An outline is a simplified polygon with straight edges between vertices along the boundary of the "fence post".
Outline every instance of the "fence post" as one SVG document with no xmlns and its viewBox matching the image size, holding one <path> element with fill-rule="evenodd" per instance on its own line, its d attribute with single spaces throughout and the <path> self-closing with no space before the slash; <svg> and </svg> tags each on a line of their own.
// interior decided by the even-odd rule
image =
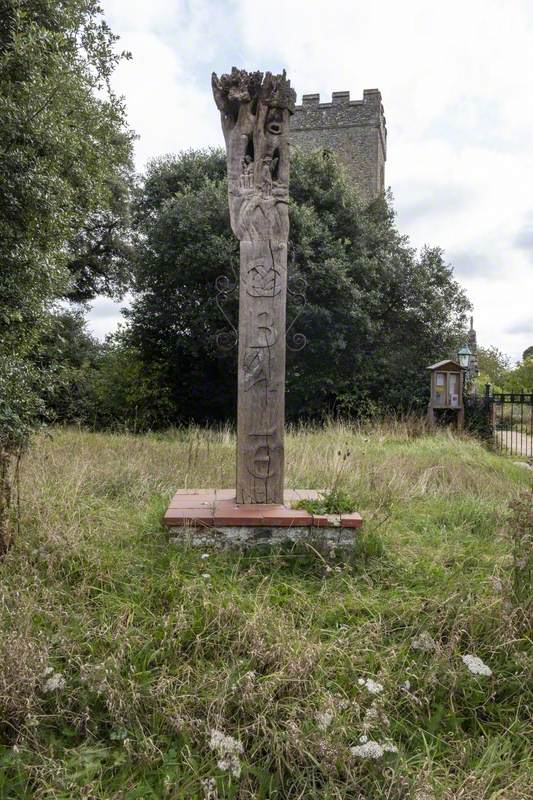
<svg viewBox="0 0 533 800">
<path fill-rule="evenodd" d="M 494 433 L 495 425 L 495 407 L 494 398 L 491 393 L 492 387 L 490 383 L 485 384 L 484 400 L 484 404 L 486 412 L 487 423 L 491 430 L 491 435 L 495 434 Z"/>
</svg>

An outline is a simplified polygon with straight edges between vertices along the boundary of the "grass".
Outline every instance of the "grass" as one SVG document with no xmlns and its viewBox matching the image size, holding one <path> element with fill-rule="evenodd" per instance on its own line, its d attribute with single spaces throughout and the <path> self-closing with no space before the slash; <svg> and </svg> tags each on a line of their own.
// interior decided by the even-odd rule
<svg viewBox="0 0 533 800">
<path fill-rule="evenodd" d="M 530 768 L 531 716 L 531 643 L 527 620 L 513 598 L 513 547 L 508 535 L 508 503 L 531 484 L 531 474 L 471 440 L 443 433 L 427 437 L 412 426 L 398 424 L 364 429 L 338 425 L 289 433 L 286 450 L 287 486 L 339 490 L 354 499 L 366 522 L 351 553 L 319 553 L 305 547 L 239 552 L 207 552 L 171 545 L 159 522 L 170 495 L 178 487 L 232 486 L 235 444 L 231 432 L 190 429 L 143 436 L 99 434 L 57 429 L 39 438 L 22 466 L 20 533 L 0 568 L 0 798 L 187 798 L 314 798 L 324 800 L 495 798 L 519 800 L 533 796 Z M 352 754 L 362 735 L 397 748 L 375 760 Z M 480 657 L 493 675 L 472 675 L 461 659 L 466 653 Z M 377 695 L 369 691 L 368 679 L 384 687 Z"/>
</svg>

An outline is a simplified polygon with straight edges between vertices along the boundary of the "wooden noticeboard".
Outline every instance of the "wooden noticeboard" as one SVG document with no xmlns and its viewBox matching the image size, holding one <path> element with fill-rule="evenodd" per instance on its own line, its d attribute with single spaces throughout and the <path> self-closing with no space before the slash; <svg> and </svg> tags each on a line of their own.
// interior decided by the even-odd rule
<svg viewBox="0 0 533 800">
<path fill-rule="evenodd" d="M 457 411 L 457 418 L 458 430 L 462 429 L 464 421 L 464 404 L 463 400 L 464 370 L 458 363 L 452 360 L 445 360 L 432 365 L 428 368 L 431 372 L 431 395 L 428 407 L 428 418 L 431 424 L 435 424 L 435 411 L 439 409 L 448 409 Z"/>
</svg>

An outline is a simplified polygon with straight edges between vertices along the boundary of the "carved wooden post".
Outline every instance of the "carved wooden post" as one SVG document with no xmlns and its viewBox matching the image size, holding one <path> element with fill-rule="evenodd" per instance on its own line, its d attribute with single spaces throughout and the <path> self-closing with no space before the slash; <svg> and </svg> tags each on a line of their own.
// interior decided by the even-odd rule
<svg viewBox="0 0 533 800">
<path fill-rule="evenodd" d="M 237 463 L 237 503 L 283 503 L 284 475 L 285 317 L 286 313 L 289 163 L 289 115 L 294 109 L 295 95 L 285 75 L 239 70 L 234 67 L 230 75 L 212 76 L 213 95 L 220 111 L 227 152 L 229 208 L 232 229 L 240 242 Z"/>
</svg>

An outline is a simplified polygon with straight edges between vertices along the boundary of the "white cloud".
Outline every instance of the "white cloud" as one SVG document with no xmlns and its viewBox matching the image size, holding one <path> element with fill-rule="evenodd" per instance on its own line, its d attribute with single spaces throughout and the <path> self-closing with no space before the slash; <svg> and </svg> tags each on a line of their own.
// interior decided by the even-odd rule
<svg viewBox="0 0 533 800">
<path fill-rule="evenodd" d="M 88 326 L 90 332 L 100 340 L 104 340 L 107 334 L 117 329 L 118 325 L 124 321 L 121 311 L 128 303 L 127 297 L 122 301 L 115 301 L 109 298 L 103 297 L 97 297 L 91 304 L 90 310 L 87 314 Z"/>
<path fill-rule="evenodd" d="M 472 298 L 479 343 L 493 344 L 517 358 L 532 341 L 529 333 L 513 323 L 528 316 L 533 290 L 532 246 L 530 240 L 533 174 L 533 92 L 533 6 L 529 0 L 447 0 L 446 4 L 421 0 L 385 0 L 370 5 L 366 0 L 272 0 L 267 5 L 238 0 L 228 3 L 205 0 L 103 0 L 112 29 L 122 35 L 121 46 L 133 51 L 134 60 L 120 66 L 115 84 L 126 96 L 132 126 L 138 133 L 137 160 L 140 167 L 150 157 L 190 147 L 222 144 L 218 118 L 210 93 L 210 73 L 238 66 L 287 70 L 297 94 L 319 91 L 326 100 L 334 90 L 350 89 L 353 98 L 361 97 L 363 89 L 378 87 L 383 94 L 389 137 L 386 179 L 394 192 L 400 230 L 409 234 L 414 245 L 433 244 L 443 246 L 448 257 L 457 256 L 457 276 Z"/>
<path fill-rule="evenodd" d="M 150 158 L 192 147 L 201 147 L 216 143 L 216 123 L 207 94 L 199 92 L 188 78 L 183 66 L 172 47 L 161 40 L 154 32 L 129 32 L 122 37 L 121 44 L 136 54 L 132 60 L 123 62 L 117 70 L 114 82 L 116 90 L 125 96 L 127 104 L 129 123 L 139 136 L 135 146 L 137 165 L 142 169 Z"/>
</svg>

